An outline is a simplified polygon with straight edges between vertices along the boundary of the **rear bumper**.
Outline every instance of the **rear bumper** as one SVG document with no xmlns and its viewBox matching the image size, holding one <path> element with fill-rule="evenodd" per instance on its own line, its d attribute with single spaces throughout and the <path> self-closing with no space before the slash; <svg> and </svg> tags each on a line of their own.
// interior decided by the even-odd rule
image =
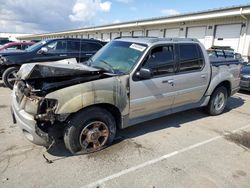
<svg viewBox="0 0 250 188">
<path fill-rule="evenodd" d="M 19 109 L 16 101 L 14 96 L 12 96 L 12 102 L 11 111 L 13 116 L 13 120 L 14 124 L 16 122 L 17 124 L 21 129 L 24 134 L 25 137 L 31 142 L 38 145 L 47 146 L 49 145 L 49 138 L 50 137 L 46 136 L 46 133 L 42 133 L 40 129 L 37 126 L 36 121 L 32 115 L 26 112 L 22 109 Z"/>
<path fill-rule="evenodd" d="M 240 87 L 235 87 L 237 88 L 232 89 L 231 94 L 231 96 L 237 93 L 240 89 Z"/>
<path fill-rule="evenodd" d="M 240 88 L 241 90 L 245 90 L 250 91 L 250 81 L 241 80 L 240 83 Z"/>
</svg>

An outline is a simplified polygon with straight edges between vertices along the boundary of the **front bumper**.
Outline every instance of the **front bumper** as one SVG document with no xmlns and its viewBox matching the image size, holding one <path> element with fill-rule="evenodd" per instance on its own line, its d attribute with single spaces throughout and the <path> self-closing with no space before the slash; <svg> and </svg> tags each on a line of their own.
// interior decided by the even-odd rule
<svg viewBox="0 0 250 188">
<path fill-rule="evenodd" d="M 6 69 L 5 65 L 1 64 L 0 65 L 0 76 L 1 78 L 3 73 Z"/>
<path fill-rule="evenodd" d="M 246 81 L 248 80 L 244 81 L 246 80 L 241 80 L 240 83 L 240 88 L 241 90 L 245 90 L 250 91 L 250 80 Z"/>
<path fill-rule="evenodd" d="M 11 110 L 13 117 L 13 121 L 15 124 L 15 120 L 17 124 L 21 129 L 27 139 L 31 142 L 38 145 L 47 146 L 49 145 L 49 139 L 48 135 L 40 130 L 37 126 L 36 120 L 34 119 L 33 115 L 30 114 L 19 108 L 18 104 L 16 101 L 15 96 L 16 95 L 12 94 L 12 103 Z"/>
</svg>

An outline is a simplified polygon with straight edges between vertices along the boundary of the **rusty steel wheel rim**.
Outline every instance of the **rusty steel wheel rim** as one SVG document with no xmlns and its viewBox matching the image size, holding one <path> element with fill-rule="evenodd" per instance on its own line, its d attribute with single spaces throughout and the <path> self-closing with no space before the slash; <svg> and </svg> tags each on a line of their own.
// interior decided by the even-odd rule
<svg viewBox="0 0 250 188">
<path fill-rule="evenodd" d="M 95 121 L 90 123 L 81 131 L 79 141 L 83 151 L 90 152 L 96 151 L 102 148 L 107 142 L 109 135 L 109 130 L 106 124 L 100 121 Z"/>
</svg>

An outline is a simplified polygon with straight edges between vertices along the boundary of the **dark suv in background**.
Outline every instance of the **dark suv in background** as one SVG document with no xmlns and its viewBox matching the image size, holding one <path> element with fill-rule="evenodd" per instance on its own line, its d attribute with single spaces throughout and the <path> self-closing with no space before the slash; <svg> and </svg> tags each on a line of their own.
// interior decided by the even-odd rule
<svg viewBox="0 0 250 188">
<path fill-rule="evenodd" d="M 85 39 L 63 38 L 58 39 L 50 39 L 41 41 L 31 46 L 24 51 L 8 52 L 0 54 L 0 74 L 5 85 L 12 89 L 14 84 L 16 75 L 21 65 L 27 63 L 55 61 L 71 58 L 76 58 L 77 62 L 83 62 L 87 60 L 101 48 L 107 43 L 100 41 L 92 39 Z"/>
</svg>

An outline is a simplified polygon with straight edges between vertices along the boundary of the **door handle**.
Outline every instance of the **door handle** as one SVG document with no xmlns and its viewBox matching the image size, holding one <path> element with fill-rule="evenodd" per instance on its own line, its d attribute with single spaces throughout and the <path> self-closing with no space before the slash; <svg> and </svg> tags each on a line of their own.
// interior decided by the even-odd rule
<svg viewBox="0 0 250 188">
<path fill-rule="evenodd" d="M 172 80 L 165 80 L 161 82 L 163 83 L 167 83 L 171 85 L 172 86 L 174 86 L 174 80 L 170 79 Z"/>
<path fill-rule="evenodd" d="M 68 55 L 66 54 L 61 54 L 58 56 L 62 57 L 66 57 Z"/>
<path fill-rule="evenodd" d="M 86 54 L 86 56 L 92 56 L 94 54 Z"/>
<path fill-rule="evenodd" d="M 201 75 L 201 78 L 206 78 L 206 75 Z"/>
</svg>

